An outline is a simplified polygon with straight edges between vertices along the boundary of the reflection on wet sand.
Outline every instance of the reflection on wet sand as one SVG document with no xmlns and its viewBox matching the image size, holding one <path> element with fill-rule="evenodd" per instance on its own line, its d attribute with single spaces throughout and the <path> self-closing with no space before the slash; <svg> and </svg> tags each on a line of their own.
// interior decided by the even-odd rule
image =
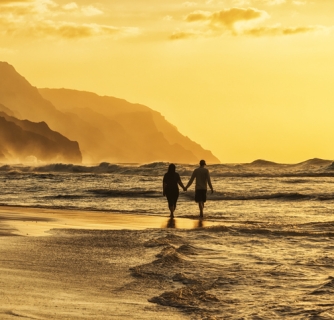
<svg viewBox="0 0 334 320">
<path fill-rule="evenodd" d="M 215 225 L 213 224 L 215 223 L 205 221 L 201 218 L 197 220 L 184 219 L 180 218 L 182 219 L 169 218 L 166 222 L 164 226 L 161 227 L 164 228 L 183 229 L 194 229 L 206 227 Z"/>
<path fill-rule="evenodd" d="M 195 222 L 195 228 L 200 228 L 204 227 L 204 223 L 203 218 L 201 218 L 196 221 Z"/>
<path fill-rule="evenodd" d="M 122 229 L 135 230 L 167 228 L 184 229 L 192 229 L 217 225 L 220 223 L 214 222 L 204 222 L 186 218 L 171 219 L 167 219 L 163 217 L 153 216 L 145 216 L 120 213 L 80 211 L 72 210 L 63 210 L 19 207 L 0 206 L 0 218 L 1 222 L 0 229 L 0 234 L 12 234 L 28 236 L 45 236 L 50 234 L 50 229 L 83 229 L 106 230 L 118 230 Z"/>
<path fill-rule="evenodd" d="M 173 218 L 170 218 L 167 222 L 166 228 L 176 228 L 176 224 L 175 221 L 177 221 Z"/>
</svg>

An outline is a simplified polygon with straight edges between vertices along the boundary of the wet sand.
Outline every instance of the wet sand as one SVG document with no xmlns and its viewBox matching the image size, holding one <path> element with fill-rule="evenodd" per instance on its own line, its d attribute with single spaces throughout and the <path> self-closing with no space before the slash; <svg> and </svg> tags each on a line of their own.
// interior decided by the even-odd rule
<svg viewBox="0 0 334 320">
<path fill-rule="evenodd" d="M 184 224 L 187 228 L 166 228 L 171 224 L 167 217 L 139 217 L 134 215 L 38 209 L 14 207 L 1 207 L 0 215 L 0 319 L 207 319 L 334 319 L 334 261 L 333 252 L 334 220 L 293 223 L 282 221 L 222 221 L 220 226 L 204 221 L 202 228 L 198 220 L 175 219 L 176 226 Z M 95 218 L 99 214 L 98 225 Z"/>
<path fill-rule="evenodd" d="M 56 210 L 5 206 L 0 208 L 0 319 L 15 319 L 19 318 L 32 319 L 189 319 L 188 315 L 172 307 L 167 307 L 147 301 L 149 298 L 159 294 L 166 289 L 173 289 L 175 285 L 172 280 L 167 284 L 155 279 L 139 279 L 130 269 L 142 264 L 149 263 L 155 255 L 157 250 L 154 246 L 149 247 L 144 244 L 153 237 L 160 237 L 170 233 L 168 227 L 197 228 L 200 222 L 188 219 L 176 219 L 172 221 L 166 217 L 149 217 L 126 214 Z"/>
<path fill-rule="evenodd" d="M 0 206 L 0 235 L 46 236 L 50 234 L 48 230 L 55 229 L 78 229 L 101 230 L 119 230 L 123 229 L 132 230 L 141 230 L 153 228 L 170 228 L 191 229 L 201 227 L 213 226 L 216 223 L 206 221 L 181 218 L 169 219 L 168 216 L 163 217 L 138 215 L 119 213 L 92 211 L 64 210 L 6 206 Z"/>
</svg>

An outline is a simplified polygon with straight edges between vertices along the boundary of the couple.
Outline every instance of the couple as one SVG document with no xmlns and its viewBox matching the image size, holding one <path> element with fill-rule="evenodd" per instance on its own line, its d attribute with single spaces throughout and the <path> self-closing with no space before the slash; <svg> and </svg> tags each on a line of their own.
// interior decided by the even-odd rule
<svg viewBox="0 0 334 320">
<path fill-rule="evenodd" d="M 208 184 L 213 194 L 213 189 L 208 169 L 204 167 L 206 164 L 205 160 L 201 160 L 198 168 L 194 170 L 192 175 L 186 187 L 185 188 L 183 184 L 174 164 L 169 164 L 168 172 L 164 175 L 163 182 L 163 195 L 167 197 L 170 213 L 170 217 L 173 218 L 174 216 L 174 212 L 176 208 L 176 204 L 179 196 L 179 192 L 178 185 L 182 187 L 184 191 L 187 191 L 188 187 L 190 187 L 196 177 L 195 198 L 196 203 L 198 203 L 200 212 L 200 217 L 203 217 L 204 204 L 206 201 L 207 186 Z"/>
</svg>

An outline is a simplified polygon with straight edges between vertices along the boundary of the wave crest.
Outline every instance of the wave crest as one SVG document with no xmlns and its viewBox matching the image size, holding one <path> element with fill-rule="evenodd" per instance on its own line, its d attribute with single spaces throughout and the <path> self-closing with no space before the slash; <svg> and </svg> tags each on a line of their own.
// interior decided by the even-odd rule
<svg viewBox="0 0 334 320">
<path fill-rule="evenodd" d="M 208 166 L 213 177 L 334 177 L 334 162 L 331 160 L 324 160 L 315 158 L 296 164 L 281 164 L 265 160 L 256 160 L 252 163 L 236 164 L 217 164 Z M 145 164 L 119 164 L 104 162 L 96 165 L 83 165 L 56 163 L 37 166 L 11 165 L 7 164 L 0 166 L 0 173 L 7 173 L 14 171 L 25 173 L 28 172 L 40 172 L 47 173 L 51 172 L 66 173 L 92 173 L 97 174 L 102 173 L 127 174 L 149 176 L 161 176 L 167 171 L 168 163 L 164 162 L 156 162 Z M 189 176 L 198 165 L 181 164 L 177 164 L 177 171 L 183 176 Z"/>
</svg>

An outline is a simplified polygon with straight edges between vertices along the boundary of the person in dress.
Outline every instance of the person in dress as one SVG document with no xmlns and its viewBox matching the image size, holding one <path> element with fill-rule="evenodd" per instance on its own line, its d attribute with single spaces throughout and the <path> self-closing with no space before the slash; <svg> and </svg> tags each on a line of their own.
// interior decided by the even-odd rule
<svg viewBox="0 0 334 320">
<path fill-rule="evenodd" d="M 198 203 L 200 212 L 200 217 L 203 218 L 204 204 L 206 202 L 207 186 L 207 184 L 210 188 L 212 194 L 214 191 L 211 182 L 209 171 L 206 167 L 205 169 L 206 164 L 205 160 L 201 160 L 199 164 L 201 165 L 198 168 L 194 170 L 190 179 L 185 189 L 186 190 L 190 187 L 194 180 L 195 179 L 196 179 L 195 190 L 195 202 Z"/>
<path fill-rule="evenodd" d="M 173 218 L 174 216 L 174 212 L 176 208 L 177 202 L 179 195 L 179 186 L 178 188 L 179 184 L 185 192 L 185 188 L 181 180 L 180 176 L 176 171 L 176 167 L 174 164 L 170 164 L 167 172 L 164 176 L 163 181 L 163 195 L 166 196 L 168 202 L 168 206 L 170 211 L 170 217 Z"/>
</svg>

